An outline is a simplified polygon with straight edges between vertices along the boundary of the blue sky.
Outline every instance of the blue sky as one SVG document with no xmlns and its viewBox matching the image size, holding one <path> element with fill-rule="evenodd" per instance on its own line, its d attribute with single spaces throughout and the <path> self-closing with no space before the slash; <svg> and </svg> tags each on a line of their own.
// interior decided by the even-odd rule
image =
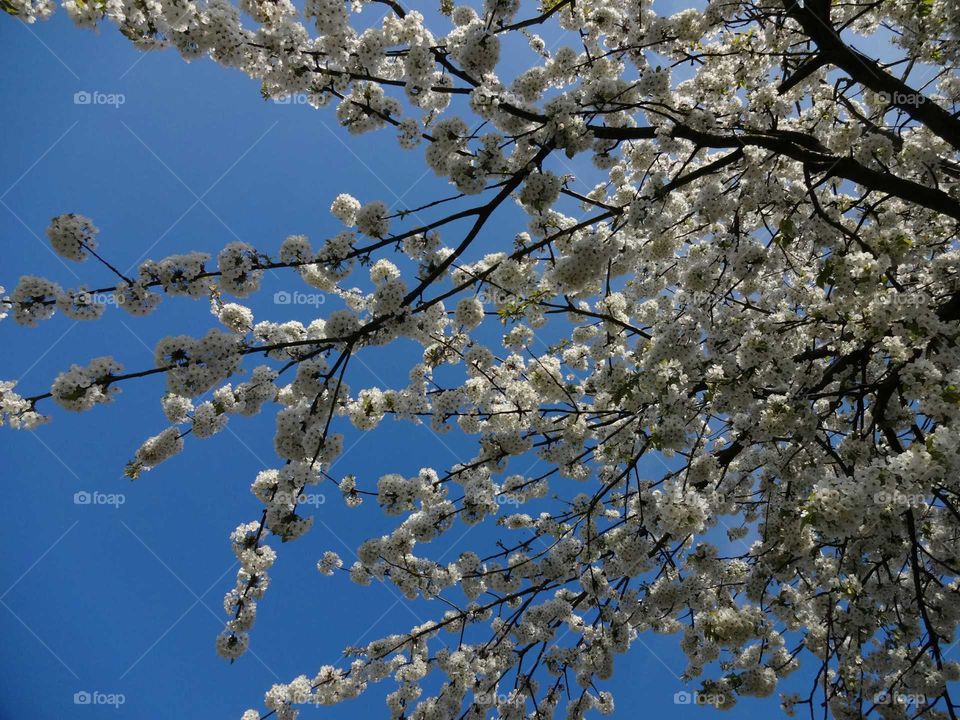
<svg viewBox="0 0 960 720">
<path fill-rule="evenodd" d="M 7 510 L 0 534 L 9 557 L 0 569 L 0 718 L 237 718 L 246 707 L 258 707 L 268 686 L 337 661 L 341 649 L 422 623 L 441 609 L 399 599 L 392 587 L 357 588 L 344 576 L 322 578 L 313 567 L 324 550 L 336 550 L 349 565 L 358 542 L 391 527 L 373 503 L 351 512 L 329 492 L 308 537 L 282 546 L 253 634 L 252 651 L 232 666 L 216 656 L 213 642 L 224 621 L 221 601 L 236 572 L 227 537 L 237 524 L 258 518 L 259 504 L 247 488 L 258 470 L 273 466 L 272 413 L 231 421 L 230 428 L 211 440 L 188 442 L 186 452 L 130 484 L 121 471 L 141 441 L 166 427 L 159 406 L 163 380 L 147 378 L 126 386 L 116 402 L 84 414 L 55 413 L 55 421 L 33 433 L 0 432 Z M 76 211 L 95 219 L 104 256 L 124 270 L 142 259 L 192 250 L 211 252 L 238 238 L 274 253 L 285 235 L 302 233 L 318 239 L 337 229 L 326 208 L 338 192 L 410 207 L 450 192 L 414 154 L 397 149 L 391 132 L 350 138 L 337 127 L 332 111 L 263 102 L 255 82 L 203 60 L 188 65 L 172 52 L 141 54 L 109 26 L 98 34 L 75 29 L 61 12 L 49 23 L 27 26 L 8 18 L 0 19 L 0 84 L 5 111 L 0 150 L 0 236 L 5 250 L 0 282 L 10 291 L 21 274 L 40 274 L 68 286 L 113 284 L 108 271 L 92 263 L 65 265 L 41 239 L 51 216 Z M 155 341 L 171 333 L 201 334 L 215 322 L 203 302 L 166 299 L 157 313 L 143 320 L 112 311 L 98 323 L 78 324 L 60 315 L 32 330 L 1 322 L 2 379 L 19 379 L 22 392 L 42 392 L 68 364 L 111 353 L 130 370 L 150 367 Z M 355 473 L 368 488 L 382 472 L 414 473 L 422 466 L 444 467 L 471 454 L 469 441 L 390 421 L 366 437 L 347 430 L 347 452 L 332 473 Z M 711 711 L 672 703 L 685 662 L 673 638 L 643 636 L 616 666 L 617 717 L 706 717 Z M 405 385 L 404 363 L 413 350 L 401 346 L 388 355 L 374 350 L 352 365 L 353 384 Z M 258 319 L 310 319 L 317 308 L 273 305 L 275 290 L 309 290 L 280 275 L 267 277 L 264 291 L 251 302 Z M 302 718 L 382 717 L 382 691 L 376 690 L 340 708 L 304 709 Z M 726 718 L 775 713 L 778 700 L 742 701 Z M 122 706 L 76 705 L 77 692 L 123 694 Z M 488 233 L 487 243 L 509 241 L 519 229 L 508 211 Z M 77 92 L 123 94 L 123 105 L 74 104 Z M 76 504 L 77 492 L 121 493 L 123 505 Z"/>
</svg>

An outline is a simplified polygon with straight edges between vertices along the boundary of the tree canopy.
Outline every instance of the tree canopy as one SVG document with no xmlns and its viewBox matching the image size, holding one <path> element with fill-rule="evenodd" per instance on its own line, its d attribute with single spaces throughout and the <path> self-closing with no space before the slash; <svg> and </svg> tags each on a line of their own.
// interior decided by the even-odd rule
<svg viewBox="0 0 960 720">
<path fill-rule="evenodd" d="M 393 211 L 378 197 L 332 196 L 328 237 L 292 236 L 260 248 L 242 242 L 143 262 L 132 274 L 116 268 L 93 220 L 73 211 L 52 219 L 46 237 L 60 257 L 102 264 L 113 283 L 65 289 L 40 275 L 24 277 L 2 299 L 0 314 L 29 327 L 60 313 L 79 321 L 162 312 L 164 296 L 189 296 L 212 308 L 223 328 L 158 340 L 153 367 L 125 369 L 109 355 L 64 369 L 48 390 L 0 383 L 0 420 L 14 428 L 41 430 L 50 410 L 91 411 L 143 376 L 163 374 L 168 428 L 145 442 L 125 468 L 132 479 L 247 415 L 274 413 L 276 466 L 249 478 L 263 509 L 228 538 L 241 567 L 225 598 L 225 626 L 216 650 L 231 661 L 246 652 L 258 610 L 270 612 L 269 573 L 284 543 L 308 534 L 313 519 L 303 494 L 318 484 L 338 487 L 347 513 L 365 501 L 383 508 L 383 534 L 363 542 L 350 568 L 331 550 L 318 559 L 318 571 L 367 584 L 377 578 L 436 607 L 431 621 L 348 650 L 348 662 L 274 686 L 243 718 L 295 718 L 300 704 L 345 702 L 377 683 L 394 684 L 385 715 L 421 720 L 576 717 L 615 710 L 606 680 L 643 632 L 677 633 L 692 678 L 716 707 L 774 694 L 781 679 L 808 663 L 817 678 L 808 695 L 784 694 L 783 711 L 838 718 L 956 718 L 960 663 L 947 657 L 960 619 L 960 74 L 960 6 L 952 0 L 717 0 L 669 15 L 647 0 L 498 0 L 416 9 L 403 0 L 238 0 L 63 0 L 62 7 L 79 27 L 113 26 L 143 51 L 171 48 L 188 60 L 205 57 L 259 80 L 264 98 L 301 97 L 354 133 L 380 132 L 450 183 L 449 195 L 418 198 L 414 211 Z M 476 450 L 456 464 L 370 478 L 328 472 L 343 449 L 343 428 L 371 430 L 387 418 L 465 434 Z M 258 321 L 242 300 L 258 291 L 265 271 L 289 273 L 291 290 L 321 291 L 341 304 L 308 323 Z M 350 372 L 353 360 L 374 348 L 402 342 L 420 345 L 406 387 L 359 386 Z M 485 523 L 499 539 L 442 563 L 430 549 L 455 528 Z M 0 0 L 3 10 L 31 24 L 54 11 L 52 0 Z M 578 189 L 570 162 L 591 161 L 605 179 L 590 190 Z M 556 27 L 569 31 L 560 47 L 548 46 L 542 35 Z M 547 462 L 549 470 L 531 476 L 520 457 Z M 640 461 L 663 458 L 663 472 L 652 476 Z"/>
</svg>

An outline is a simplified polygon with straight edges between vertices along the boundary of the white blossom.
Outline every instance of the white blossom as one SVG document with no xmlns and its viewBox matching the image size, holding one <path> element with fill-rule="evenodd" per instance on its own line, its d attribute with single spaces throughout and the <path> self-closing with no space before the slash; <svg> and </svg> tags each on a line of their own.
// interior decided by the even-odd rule
<svg viewBox="0 0 960 720">
<path fill-rule="evenodd" d="M 70 260 L 79 261 L 85 260 L 91 250 L 95 249 L 97 244 L 95 238 L 98 231 L 90 219 L 80 215 L 71 213 L 54 217 L 46 230 L 46 234 L 57 254 Z"/>
</svg>

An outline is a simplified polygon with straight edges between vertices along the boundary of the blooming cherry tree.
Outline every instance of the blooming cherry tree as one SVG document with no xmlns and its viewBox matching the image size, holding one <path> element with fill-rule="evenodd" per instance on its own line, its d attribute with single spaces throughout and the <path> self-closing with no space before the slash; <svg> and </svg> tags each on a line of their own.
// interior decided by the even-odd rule
<svg viewBox="0 0 960 720">
<path fill-rule="evenodd" d="M 345 651 L 349 661 L 277 684 L 242 719 L 297 717 L 299 705 L 343 703 L 378 683 L 391 683 L 387 715 L 418 720 L 577 717 L 615 709 L 607 687 L 618 659 L 645 632 L 678 634 L 692 678 L 722 706 L 775 693 L 780 680 L 808 662 L 817 679 L 808 695 L 782 694 L 783 710 L 845 718 L 956 718 L 960 664 L 947 656 L 960 622 L 960 101 L 960 5 L 950 0 L 771 0 L 720 0 L 665 16 L 649 0 L 548 0 L 538 7 L 512 0 L 413 9 L 403 0 L 307 0 L 301 8 L 287 0 L 63 0 L 63 8 L 80 27 L 115 26 L 141 50 L 173 49 L 188 60 L 204 56 L 259 80 L 267 99 L 300 94 L 351 132 L 391 135 L 452 187 L 447 196 L 423 198 L 415 212 L 393 212 L 378 198 L 331 197 L 329 237 L 293 236 L 262 248 L 242 243 L 143 262 L 130 278 L 108 263 L 110 239 L 76 212 L 52 218 L 46 237 L 67 261 L 99 262 L 116 277 L 111 286 L 66 288 L 42 277 L 26 276 L 2 299 L 2 313 L 29 327 L 60 312 L 73 319 L 111 321 L 98 297 L 113 292 L 121 314 L 161 313 L 163 296 L 185 296 L 210 304 L 222 328 L 159 340 L 153 367 L 125 370 L 110 356 L 65 369 L 45 392 L 0 382 L 2 421 L 14 428 L 38 429 L 52 407 L 93 411 L 138 378 L 162 373 L 168 385 L 160 403 L 170 426 L 145 441 L 125 470 L 133 479 L 242 416 L 274 413 L 276 466 L 250 479 L 263 510 L 228 538 L 241 567 L 225 598 L 225 626 L 215 648 L 232 661 L 249 648 L 258 610 L 269 612 L 269 575 L 284 542 L 308 534 L 313 517 L 300 499 L 310 485 L 337 484 L 347 512 L 366 501 L 382 508 L 384 532 L 359 546 L 352 566 L 332 551 L 318 551 L 318 571 L 365 585 L 376 579 L 437 607 L 429 622 Z M 374 478 L 331 474 L 348 424 L 367 432 L 389 418 L 471 437 L 476 450 L 457 464 Z M 259 321 L 243 302 L 270 269 L 341 300 L 344 307 L 304 323 Z M 351 381 L 351 359 L 403 339 L 422 348 L 405 387 L 359 387 Z M 430 549 L 458 525 L 492 525 L 500 539 L 445 563 Z M 28 23 L 51 15 L 52 0 L 2 0 L 2 9 Z M 605 180 L 581 193 L 566 168 L 592 160 Z M 517 458 L 536 456 L 550 468 L 536 476 L 518 472 Z M 549 47 L 539 33 L 550 27 L 570 30 L 568 45 Z M 661 457 L 667 470 L 652 476 L 640 460 Z"/>
</svg>

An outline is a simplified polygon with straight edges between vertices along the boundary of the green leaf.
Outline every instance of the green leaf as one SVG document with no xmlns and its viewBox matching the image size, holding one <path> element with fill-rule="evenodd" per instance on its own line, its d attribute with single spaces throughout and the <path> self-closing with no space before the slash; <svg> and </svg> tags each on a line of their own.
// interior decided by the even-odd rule
<svg viewBox="0 0 960 720">
<path fill-rule="evenodd" d="M 835 283 L 833 275 L 834 265 L 833 258 L 828 258 L 825 262 L 820 272 L 817 276 L 815 282 L 818 287 L 825 288 L 827 284 L 832 285 Z"/>
<path fill-rule="evenodd" d="M 945 387 L 942 393 L 942 399 L 946 402 L 951 404 L 960 405 L 960 389 L 954 384 L 950 384 Z"/>
<path fill-rule="evenodd" d="M 779 238 L 778 242 L 782 245 L 790 244 L 797 236 L 795 225 L 791 218 L 784 218 L 779 225 Z"/>
</svg>

